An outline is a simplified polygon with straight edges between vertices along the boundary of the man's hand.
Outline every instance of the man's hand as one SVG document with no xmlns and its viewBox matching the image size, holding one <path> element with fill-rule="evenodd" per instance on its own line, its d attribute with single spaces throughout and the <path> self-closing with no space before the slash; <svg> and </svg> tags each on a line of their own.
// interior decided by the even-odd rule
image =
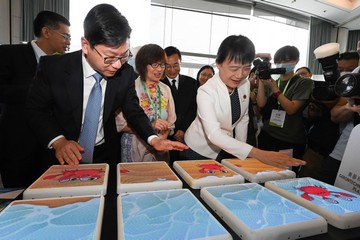
<svg viewBox="0 0 360 240">
<path fill-rule="evenodd" d="M 174 150 L 182 151 L 189 148 L 185 144 L 175 141 L 173 141 L 165 139 L 161 139 L 157 137 L 153 139 L 152 139 L 150 143 L 157 151 L 161 151 Z"/>
<path fill-rule="evenodd" d="M 80 161 L 82 157 L 81 152 L 85 149 L 76 142 L 71 140 L 67 140 L 67 139 L 63 137 L 55 141 L 52 145 L 52 146 L 55 150 L 55 155 L 61 165 L 63 165 L 66 163 L 69 165 L 75 165 L 79 164 L 79 159 Z"/>
</svg>

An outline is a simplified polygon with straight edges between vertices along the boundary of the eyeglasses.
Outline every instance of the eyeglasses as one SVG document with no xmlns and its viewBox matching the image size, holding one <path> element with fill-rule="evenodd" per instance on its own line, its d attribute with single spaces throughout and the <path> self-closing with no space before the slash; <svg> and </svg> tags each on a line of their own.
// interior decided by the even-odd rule
<svg viewBox="0 0 360 240">
<path fill-rule="evenodd" d="M 151 67 L 155 69 L 159 67 L 160 65 L 161 68 L 165 68 L 166 64 L 164 63 L 153 63 L 148 65 L 152 66 Z"/>
<path fill-rule="evenodd" d="M 65 40 L 70 42 L 71 40 L 71 35 L 66 33 L 61 33 L 55 30 L 51 30 L 54 32 L 58 34 L 64 38 Z"/>
<path fill-rule="evenodd" d="M 119 57 L 103 57 L 103 56 L 94 46 L 94 50 L 103 58 L 104 62 L 104 64 L 109 64 L 107 65 L 113 64 L 118 61 L 120 60 L 121 64 L 124 64 L 126 62 L 133 56 L 129 48 L 125 53 L 125 56 Z"/>
<path fill-rule="evenodd" d="M 204 77 L 212 78 L 213 76 L 213 74 L 208 74 L 204 72 L 201 72 L 200 75 Z"/>
</svg>

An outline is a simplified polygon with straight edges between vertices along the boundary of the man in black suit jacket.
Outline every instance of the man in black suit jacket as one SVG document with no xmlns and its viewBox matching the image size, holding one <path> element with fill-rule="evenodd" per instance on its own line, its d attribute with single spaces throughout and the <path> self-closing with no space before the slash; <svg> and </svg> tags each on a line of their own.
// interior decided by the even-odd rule
<svg viewBox="0 0 360 240">
<path fill-rule="evenodd" d="M 183 143 L 166 140 L 158 138 L 147 116 L 139 104 L 135 89 L 135 73 L 132 67 L 126 63 L 131 56 L 129 45 L 131 29 L 125 17 L 114 7 L 108 4 L 99 4 L 92 8 L 88 13 L 84 21 L 84 35 L 81 39 L 82 50 L 62 55 L 43 57 L 40 61 L 36 78 L 30 91 L 27 106 L 27 115 L 30 126 L 35 132 L 42 145 L 48 149 L 47 157 L 43 159 L 44 165 L 59 164 L 76 165 L 87 159 L 87 151 L 94 151 L 91 159 L 93 163 L 108 163 L 110 167 L 109 171 L 107 193 L 105 199 L 104 220 L 103 225 L 107 230 L 102 232 L 101 239 L 115 239 L 117 235 L 116 212 L 116 171 L 117 157 L 120 145 L 115 124 L 115 114 L 119 108 L 124 114 L 128 122 L 141 138 L 157 150 L 182 150 L 188 148 Z M 87 116 L 86 106 L 91 104 L 90 97 L 93 86 L 99 88 L 100 83 L 102 93 L 102 97 L 98 99 L 101 107 L 100 116 L 95 121 L 97 133 L 96 138 L 92 143 L 97 145 L 91 149 L 85 148 L 78 142 L 84 134 L 91 132 L 91 128 L 87 131 L 83 131 L 89 122 Z M 100 74 L 104 78 L 99 82 L 95 83 L 94 74 Z"/>
<path fill-rule="evenodd" d="M 41 174 L 40 161 L 40 146 L 27 126 L 24 113 L 28 90 L 30 84 L 34 78 L 39 58 L 44 55 L 58 53 L 64 53 L 70 43 L 69 27 L 70 23 L 66 18 L 56 13 L 48 11 L 43 11 L 38 13 L 33 23 L 34 27 L 34 33 L 37 39 L 32 41 L 27 44 L 5 45 L 0 45 L 0 102 L 2 106 L 2 118 L 0 122 L 0 171 L 4 187 L 27 187 Z"/>
<path fill-rule="evenodd" d="M 185 75 L 180 75 L 181 65 L 181 53 L 176 47 L 170 46 L 164 49 L 167 56 L 166 73 L 166 77 L 161 81 L 166 84 L 171 88 L 175 104 L 176 117 L 177 117 L 175 124 L 174 134 L 169 137 L 172 139 L 182 142 L 184 141 L 184 135 L 187 129 L 195 118 L 196 116 L 197 105 L 196 102 L 197 84 L 195 79 Z M 178 160 L 178 151 L 171 151 L 171 162 Z"/>
<path fill-rule="evenodd" d="M 85 110 L 90 93 L 95 81 L 92 75 L 98 72 L 104 79 L 100 83 L 102 89 L 101 112 L 98 122 L 93 162 L 106 162 L 113 166 L 116 162 L 119 145 L 115 122 L 115 113 L 117 109 L 121 109 L 128 121 L 143 140 L 147 142 L 157 150 L 171 150 L 176 149 L 181 150 L 187 148 L 184 144 L 167 140 L 160 140 L 153 129 L 148 118 L 139 105 L 134 86 L 135 73 L 132 67 L 126 63 L 131 56 L 129 45 L 131 29 L 125 17 L 115 8 L 108 4 L 100 4 L 91 9 L 84 20 L 84 35 L 81 39 L 82 50 L 64 55 L 43 57 L 40 61 L 36 78 L 30 92 L 27 107 L 28 119 L 31 127 L 35 132 L 42 145 L 48 148 L 51 154 L 42 162 L 46 165 L 57 164 L 66 164 L 75 165 L 81 163 L 82 153 L 87 151 L 78 142 L 84 123 Z"/>
</svg>

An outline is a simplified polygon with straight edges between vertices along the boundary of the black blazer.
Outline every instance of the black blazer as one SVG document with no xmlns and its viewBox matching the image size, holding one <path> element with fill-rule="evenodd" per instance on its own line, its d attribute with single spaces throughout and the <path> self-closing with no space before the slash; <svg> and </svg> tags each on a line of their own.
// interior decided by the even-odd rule
<svg viewBox="0 0 360 240">
<path fill-rule="evenodd" d="M 25 113 L 25 104 L 29 87 L 35 75 L 37 66 L 36 56 L 30 43 L 26 44 L 6 45 L 0 45 L 0 101 L 2 113 L 0 121 L 0 167 L 5 187 L 26 187 L 36 179 L 39 174 L 39 168 L 37 165 L 40 151 L 40 147 L 34 139 L 35 138 L 26 124 Z"/>
<path fill-rule="evenodd" d="M 177 118 L 175 124 L 175 128 L 174 133 L 179 129 L 185 132 L 195 118 L 197 109 L 196 99 L 197 89 L 197 84 L 195 79 L 191 77 L 184 75 L 179 75 L 179 81 L 177 93 L 174 97 L 176 116 Z M 161 81 L 171 88 L 171 84 L 168 78 L 166 77 Z"/>
<path fill-rule="evenodd" d="M 29 86 L 35 75 L 37 64 L 35 54 L 30 43 L 29 44 L 9 45 L 0 45 L 0 103 L 4 104 L 5 107 L 0 125 L 0 143 L 5 143 L 6 144 L 8 138 L 15 135 L 18 138 L 23 135 L 24 127 L 25 129 L 24 112 L 26 99 Z M 1 144 L 0 146 L 1 147 L 5 147 Z"/>
<path fill-rule="evenodd" d="M 42 57 L 39 66 L 35 81 L 30 91 L 27 106 L 27 115 L 30 126 L 35 131 L 43 146 L 45 146 L 53 139 L 57 136 L 63 135 L 69 140 L 78 141 L 81 129 L 83 102 L 83 83 L 82 50 L 64 55 L 58 55 Z M 135 74 L 133 69 L 129 64 L 124 64 L 113 77 L 107 79 L 107 85 L 105 95 L 103 117 L 103 123 L 105 143 L 107 158 L 116 161 L 118 152 L 119 142 L 117 136 L 115 120 L 115 111 L 120 108 L 129 122 L 142 139 L 146 141 L 149 136 L 156 134 L 151 125 L 148 118 L 141 108 L 135 91 L 134 84 Z"/>
</svg>

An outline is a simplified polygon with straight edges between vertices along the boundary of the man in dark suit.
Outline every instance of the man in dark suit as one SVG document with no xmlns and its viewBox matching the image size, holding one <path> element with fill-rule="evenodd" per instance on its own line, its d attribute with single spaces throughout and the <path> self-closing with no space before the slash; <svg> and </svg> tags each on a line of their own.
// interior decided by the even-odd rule
<svg viewBox="0 0 360 240">
<path fill-rule="evenodd" d="M 36 39 L 27 44 L 5 45 L 0 45 L 0 102 L 2 107 L 2 118 L 0 122 L 0 171 L 4 187 L 27 187 L 42 173 L 40 167 L 40 146 L 27 126 L 24 112 L 28 89 L 30 84 L 34 78 L 39 58 L 44 55 L 48 55 L 56 53 L 65 53 L 70 43 L 69 27 L 70 23 L 66 18 L 56 13 L 48 11 L 43 11 L 38 13 L 33 22 L 34 32 Z"/>
<path fill-rule="evenodd" d="M 196 114 L 197 107 L 196 102 L 197 84 L 195 79 L 188 76 L 179 74 L 181 69 L 181 53 L 176 47 L 170 46 L 164 49 L 167 55 L 166 66 L 166 71 L 165 69 L 166 77 L 161 81 L 170 87 L 172 92 L 175 104 L 176 117 L 177 117 L 175 124 L 174 134 L 168 138 L 176 140 L 184 143 L 184 135 L 187 129 L 195 118 Z M 171 162 L 178 160 L 178 151 L 170 151 L 171 158 Z"/>
<path fill-rule="evenodd" d="M 43 160 L 43 165 L 62 164 L 76 165 L 83 162 L 108 163 L 110 167 L 109 172 L 107 192 L 105 200 L 104 220 L 103 225 L 107 230 L 103 231 L 101 239 L 115 239 L 117 226 L 116 221 L 116 168 L 119 145 L 115 121 L 115 114 L 119 108 L 122 111 L 128 122 L 142 139 L 157 150 L 182 150 L 188 148 L 183 143 L 158 138 L 147 116 L 139 104 L 135 89 L 135 73 L 133 69 L 127 62 L 131 55 L 129 42 L 131 29 L 125 17 L 114 7 L 108 4 L 98 4 L 90 10 L 84 20 L 84 35 L 81 39 L 82 50 L 62 55 L 43 57 L 40 62 L 34 83 L 30 90 L 27 106 L 27 117 L 30 125 L 42 145 L 47 148 L 47 156 Z M 92 130 L 95 130 L 95 138 L 90 137 Z M 87 127 L 91 124 L 97 124 L 93 127 Z M 89 107 L 97 110 L 88 111 Z M 94 115 L 97 119 L 93 119 Z"/>
<path fill-rule="evenodd" d="M 168 140 L 160 140 L 153 129 L 148 118 L 139 105 L 134 86 L 135 73 L 132 67 L 126 63 L 131 56 L 129 45 L 131 29 L 125 17 L 113 6 L 106 4 L 100 4 L 91 9 L 84 20 L 84 35 L 81 39 L 82 50 L 62 55 L 43 57 L 40 61 L 36 78 L 30 92 L 27 107 L 28 119 L 31 127 L 35 132 L 42 145 L 52 154 L 42 161 L 45 165 L 58 164 L 66 164 L 75 165 L 85 161 L 84 157 L 88 151 L 95 151 L 89 160 L 94 163 L 105 162 L 115 166 L 118 150 L 118 141 L 115 120 L 115 111 L 120 108 L 129 122 L 141 138 L 157 150 L 171 150 L 176 149 L 181 150 L 187 148 L 184 144 Z M 94 149 L 86 149 L 84 144 L 78 142 L 82 137 L 87 122 L 86 107 L 90 105 L 91 91 L 97 80 L 92 76 L 99 73 L 103 79 L 98 82 L 102 93 L 100 114 L 96 120 L 97 126 L 96 137 L 93 141 Z"/>
</svg>

